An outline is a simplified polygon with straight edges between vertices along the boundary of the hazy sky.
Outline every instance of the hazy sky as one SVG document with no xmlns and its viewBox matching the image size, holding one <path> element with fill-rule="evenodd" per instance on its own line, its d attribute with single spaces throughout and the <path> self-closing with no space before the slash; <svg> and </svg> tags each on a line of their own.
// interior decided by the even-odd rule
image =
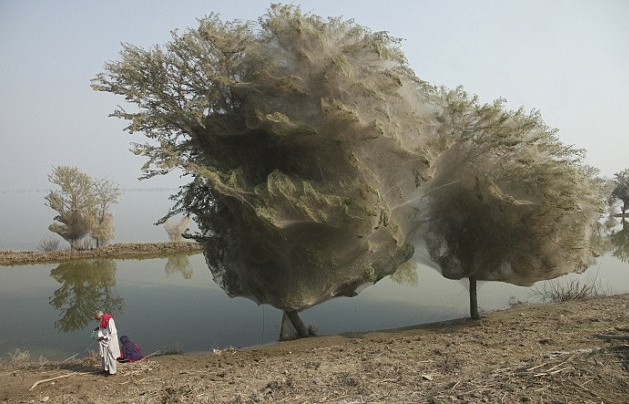
<svg viewBox="0 0 629 404">
<path fill-rule="evenodd" d="M 629 0 L 564 1 L 500 1 L 304 0 L 291 2 L 319 15 L 351 18 L 375 31 L 388 31 L 396 37 L 404 38 L 403 47 L 411 66 L 419 77 L 434 84 L 452 87 L 461 85 L 487 102 L 499 97 L 506 98 L 511 108 L 539 109 L 547 124 L 558 129 L 561 141 L 587 150 L 587 163 L 599 168 L 606 177 L 629 166 L 629 50 Z M 157 180 L 137 182 L 143 160 L 128 151 L 130 141 L 143 141 L 142 136 L 123 133 L 124 122 L 107 116 L 123 99 L 91 90 L 90 79 L 103 70 L 104 61 L 117 60 L 122 41 L 145 47 L 169 41 L 171 30 L 197 26 L 196 20 L 216 11 L 225 19 L 255 20 L 265 12 L 270 2 L 256 0 L 144 0 L 140 1 L 122 0 L 0 0 L 0 190 L 49 188 L 47 177 L 54 165 L 73 165 L 94 177 L 111 179 L 125 188 L 175 186 L 183 181 L 175 175 Z"/>
</svg>

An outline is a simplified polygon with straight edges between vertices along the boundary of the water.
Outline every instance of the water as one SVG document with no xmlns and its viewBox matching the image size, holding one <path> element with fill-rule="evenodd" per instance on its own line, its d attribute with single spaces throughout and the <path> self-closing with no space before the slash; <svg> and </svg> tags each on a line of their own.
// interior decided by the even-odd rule
<svg viewBox="0 0 629 404">
<path fill-rule="evenodd" d="M 157 350 L 191 352 L 206 351 L 216 348 L 251 346 L 272 342 L 278 339 L 282 312 L 270 306 L 258 306 L 245 298 L 230 298 L 214 283 L 201 254 L 166 259 L 78 261 L 72 264 L 42 264 L 0 268 L 0 357 L 5 360 L 17 349 L 30 351 L 31 358 L 36 359 L 41 355 L 52 360 L 62 360 L 74 354 L 85 354 L 88 349 L 95 350 L 95 343 L 88 337 L 96 324 L 91 318 L 94 309 L 106 306 L 112 309 L 121 335 L 127 335 L 142 345 L 148 354 Z M 468 316 L 468 295 L 466 282 L 447 280 L 430 267 L 418 266 L 418 286 L 399 284 L 387 278 L 363 290 L 357 297 L 334 299 L 301 313 L 304 321 L 317 327 L 319 334 L 332 334 L 400 327 Z M 614 257 L 606 256 L 584 274 L 560 278 L 563 283 L 575 278 L 588 282 L 594 279 L 609 293 L 629 293 L 629 269 Z M 512 301 L 536 301 L 529 288 L 494 282 L 482 282 L 479 288 L 479 306 L 486 311 L 506 308 Z"/>
<path fill-rule="evenodd" d="M 89 335 L 96 324 L 91 318 L 94 309 L 103 308 L 113 311 L 120 333 L 141 344 L 147 354 L 158 350 L 191 352 L 206 351 L 216 348 L 251 346 L 276 341 L 279 335 L 282 312 L 268 305 L 259 306 L 245 298 L 230 298 L 214 282 L 201 254 L 163 259 L 137 260 L 89 260 L 66 264 L 51 263 L 0 268 L 0 358 L 5 360 L 17 349 L 29 351 L 34 360 L 41 355 L 51 360 L 61 360 L 97 347 Z M 319 334 L 332 334 L 400 327 L 469 316 L 467 282 L 447 280 L 431 267 L 417 265 L 418 285 L 398 284 L 387 278 L 363 290 L 357 297 L 333 299 L 303 312 L 302 319 L 317 328 Z M 2 193 L 0 211 L 8 213 L 0 216 L 0 248 L 36 249 L 38 241 L 49 233 L 46 228 L 52 219 L 52 211 L 43 205 L 44 191 Z M 117 242 L 166 241 L 165 229 L 152 225 L 170 206 L 168 196 L 173 190 L 155 190 L 150 192 L 126 192 L 114 211 Z M 596 282 L 605 293 L 629 293 L 629 265 L 612 256 L 611 252 L 597 260 L 584 274 L 564 276 L 555 281 L 565 284 L 575 279 L 587 284 Z M 479 307 L 485 311 L 501 309 L 516 301 L 537 301 L 531 289 L 497 282 L 480 282 L 479 287 Z M 622 256 L 624 243 L 611 250 Z M 542 289 L 546 283 L 541 281 L 535 286 Z M 623 243 L 623 237 L 616 237 L 617 242 Z"/>
</svg>

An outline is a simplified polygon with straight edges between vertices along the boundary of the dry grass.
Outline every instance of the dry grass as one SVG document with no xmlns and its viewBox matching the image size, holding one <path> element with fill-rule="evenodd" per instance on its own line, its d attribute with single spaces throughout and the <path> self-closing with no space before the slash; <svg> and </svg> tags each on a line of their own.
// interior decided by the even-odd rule
<svg viewBox="0 0 629 404">
<path fill-rule="evenodd" d="M 585 280 L 575 279 L 568 282 L 552 281 L 544 283 L 543 286 L 537 286 L 532 289 L 532 293 L 543 301 L 551 303 L 559 303 L 578 300 L 584 300 L 596 297 L 604 296 L 610 293 L 603 286 L 597 277 Z"/>
<path fill-rule="evenodd" d="M 56 251 L 60 249 L 60 240 L 56 238 L 50 237 L 40 240 L 40 241 L 38 245 L 38 250 L 44 252 L 49 252 Z"/>
</svg>

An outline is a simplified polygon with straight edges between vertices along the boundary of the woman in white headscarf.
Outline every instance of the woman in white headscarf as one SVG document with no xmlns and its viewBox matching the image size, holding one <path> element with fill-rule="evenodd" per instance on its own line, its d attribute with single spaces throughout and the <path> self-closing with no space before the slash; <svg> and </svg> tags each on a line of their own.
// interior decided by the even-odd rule
<svg viewBox="0 0 629 404">
<path fill-rule="evenodd" d="M 108 373 L 110 375 L 114 375 L 117 370 L 117 360 L 120 356 L 120 351 L 115 322 L 111 314 L 96 310 L 94 319 L 100 322 L 99 326 L 94 331 L 98 331 L 99 353 L 101 357 L 101 364 L 103 371 Z"/>
</svg>

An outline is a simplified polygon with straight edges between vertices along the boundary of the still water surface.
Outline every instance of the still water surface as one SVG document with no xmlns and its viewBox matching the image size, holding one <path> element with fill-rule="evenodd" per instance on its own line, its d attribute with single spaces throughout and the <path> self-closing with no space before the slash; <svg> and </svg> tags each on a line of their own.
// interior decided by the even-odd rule
<svg viewBox="0 0 629 404">
<path fill-rule="evenodd" d="M 74 354 L 82 355 L 96 347 L 90 337 L 90 330 L 97 324 L 90 318 L 95 308 L 105 308 L 114 312 L 120 335 L 126 335 L 142 345 L 147 353 L 170 350 L 187 352 L 206 351 L 215 348 L 250 346 L 272 342 L 278 339 L 282 312 L 270 306 L 259 306 L 245 298 L 230 298 L 214 283 L 201 254 L 189 256 L 178 256 L 167 259 L 133 260 L 89 260 L 63 264 L 42 264 L 0 268 L 0 357 L 4 360 L 17 349 L 30 351 L 32 359 L 37 359 L 41 355 L 52 360 L 62 360 Z M 357 297 L 333 299 L 303 312 L 302 317 L 308 323 L 317 327 L 319 335 L 400 327 L 468 316 L 468 296 L 466 282 L 444 279 L 436 270 L 420 264 L 417 269 L 418 285 L 398 284 L 387 278 L 363 290 Z M 558 280 L 565 283 L 576 278 L 590 284 L 594 279 L 607 293 L 629 293 L 629 266 L 609 255 L 601 258 L 585 274 L 564 276 Z M 489 311 L 508 307 L 514 301 L 538 301 L 531 289 L 497 282 L 482 282 L 479 286 L 479 303 L 482 310 Z M 538 289 L 545 284 L 541 282 L 536 285 Z"/>
<path fill-rule="evenodd" d="M 16 349 L 29 350 L 33 359 L 42 355 L 51 360 L 60 360 L 95 348 L 89 332 L 97 324 L 90 319 L 94 310 L 100 308 L 113 311 L 120 333 L 141 344 L 148 354 L 157 350 L 206 351 L 215 348 L 249 346 L 277 341 L 282 313 L 271 306 L 259 306 L 245 298 L 229 298 L 214 282 L 201 254 L 164 259 L 138 260 L 101 260 L 79 261 L 69 264 L 43 264 L 0 268 L 0 358 L 6 360 Z M 399 284 L 387 278 L 363 290 L 356 298 L 335 298 L 302 313 L 302 319 L 318 328 L 319 335 L 400 327 L 468 316 L 467 282 L 446 280 L 435 270 L 424 265 L 417 265 L 417 285 Z M 0 194 L 0 249 L 37 249 L 38 242 L 51 234 L 47 229 L 55 213 L 43 204 L 46 190 L 4 191 Z M 168 196 L 176 190 L 170 189 L 125 190 L 120 203 L 113 210 L 116 229 L 116 242 L 167 241 L 167 235 L 163 228 L 152 225 L 172 206 Z M 610 248 L 585 274 L 564 276 L 553 282 L 567 283 L 576 279 L 585 284 L 596 282 L 606 293 L 629 293 L 629 225 L 626 230 L 618 231 L 608 241 Z M 512 301 L 537 301 L 531 289 L 497 282 L 479 283 L 479 306 L 486 311 L 507 308 Z M 535 287 L 542 288 L 549 283 L 541 282 Z"/>
</svg>

